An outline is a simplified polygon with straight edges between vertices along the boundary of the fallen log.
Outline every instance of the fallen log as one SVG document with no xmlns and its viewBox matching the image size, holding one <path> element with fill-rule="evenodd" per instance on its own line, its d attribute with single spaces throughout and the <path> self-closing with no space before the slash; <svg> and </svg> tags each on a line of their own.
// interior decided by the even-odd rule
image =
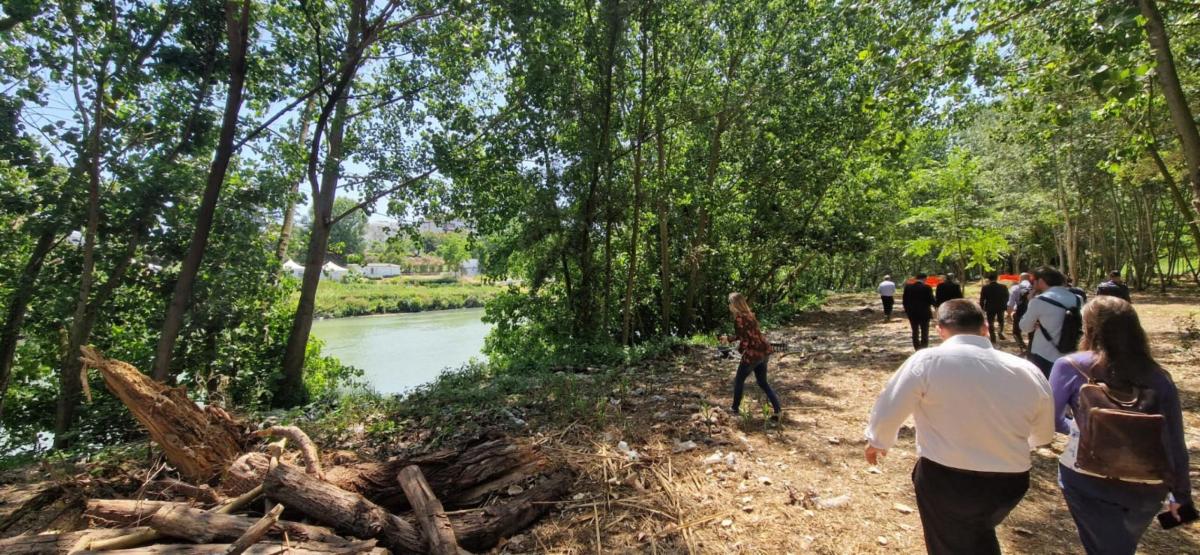
<svg viewBox="0 0 1200 555">
<path fill-rule="evenodd" d="M 553 507 L 553 503 L 565 499 L 574 480 L 573 474 L 565 469 L 540 477 L 522 493 L 508 498 L 501 503 L 484 507 L 474 511 L 451 515 L 451 521 L 459 546 L 479 553 L 491 549 L 503 538 L 512 536 L 535 522 Z"/>
<path fill-rule="evenodd" d="M 460 508 L 477 504 L 491 492 L 501 491 L 515 481 L 504 481 L 517 470 L 521 476 L 512 478 L 518 482 L 540 472 L 547 462 L 527 443 L 500 437 L 471 445 L 460 451 L 447 449 L 417 456 L 395 458 L 380 462 L 365 462 L 329 468 L 324 474 L 327 480 L 343 489 L 361 494 L 394 512 L 403 512 L 411 508 L 397 479 L 401 469 L 411 465 L 418 466 L 435 494 L 447 508 Z"/>
<path fill-rule="evenodd" d="M 263 486 L 268 497 L 335 529 L 360 538 L 375 537 L 384 545 L 397 551 L 423 553 L 428 552 L 427 541 L 418 531 L 413 519 L 397 517 L 362 496 L 318 479 L 291 465 L 275 464 L 268 473 Z M 555 502 L 563 499 L 574 479 L 570 472 L 560 471 L 538 479 L 522 493 L 499 504 L 451 515 L 451 525 L 459 545 L 471 551 L 484 551 L 496 545 L 499 540 L 525 528 L 547 512 Z"/>
<path fill-rule="evenodd" d="M 145 528 L 136 532 L 121 536 L 100 540 L 90 540 L 83 544 L 80 549 L 101 551 L 108 550 L 115 550 L 131 548 L 153 542 L 160 538 L 161 534 L 157 531 L 149 528 Z M 262 495 L 262 485 L 254 489 L 228 501 L 221 505 L 210 510 L 210 512 L 221 514 L 231 514 L 256 498 Z"/>
<path fill-rule="evenodd" d="M 412 524 L 392 514 L 358 494 L 344 490 L 334 485 L 316 478 L 289 464 L 274 462 L 267 474 L 264 483 L 264 491 L 269 498 L 301 512 L 318 521 L 331 526 L 337 530 L 361 538 L 377 538 L 385 547 L 410 552 L 424 552 L 425 541 Z"/>
<path fill-rule="evenodd" d="M 152 379 L 125 362 L 105 358 L 100 352 L 88 346 L 83 346 L 81 359 L 85 365 L 99 370 L 109 390 L 120 399 L 133 415 L 147 430 L 152 439 L 163 449 L 166 457 L 185 479 L 198 484 L 206 483 L 223 471 L 243 450 L 243 427 L 222 410 L 211 406 L 202 409 L 188 398 L 184 389 L 169 387 Z"/>
<path fill-rule="evenodd" d="M 109 527 L 116 526 L 137 526 L 144 525 L 161 507 L 179 505 L 188 506 L 184 503 L 152 500 L 98 499 L 89 499 L 86 503 L 84 516 L 91 520 L 93 524 Z"/>
<path fill-rule="evenodd" d="M 181 503 L 163 505 L 148 518 L 149 526 L 166 536 L 188 540 L 197 543 L 211 543 L 215 541 L 233 541 L 240 537 L 259 520 L 251 517 L 223 514 L 200 510 Z M 338 535 L 328 528 L 283 520 L 279 520 L 267 529 L 268 536 L 281 537 L 286 533 L 289 538 L 331 544 L 346 544 L 348 540 Z"/>
<path fill-rule="evenodd" d="M 414 514 L 427 540 L 429 553 L 436 555 L 458 555 L 459 549 L 450 521 L 442 506 L 417 466 L 411 465 L 401 470 L 398 480 L 413 508 Z"/>
<path fill-rule="evenodd" d="M 69 552 L 83 541 L 88 540 L 100 540 L 127 535 L 138 531 L 138 529 L 128 529 L 110 528 L 108 529 L 89 529 L 65 533 L 26 534 L 0 540 L 0 553 L 7 555 L 54 555 L 65 554 Z"/>
<path fill-rule="evenodd" d="M 277 504 L 257 522 L 245 530 L 245 532 L 233 542 L 225 552 L 224 555 L 240 555 L 246 551 L 265 537 L 271 529 L 279 520 L 284 508 L 282 504 Z"/>
<path fill-rule="evenodd" d="M 361 554 L 378 555 L 388 555 L 388 550 L 374 546 L 376 542 L 371 540 L 339 545 L 324 544 L 313 542 L 290 542 L 285 544 L 280 542 L 260 543 L 252 546 L 243 553 L 246 555 L 357 555 Z M 138 548 L 107 551 L 80 551 L 78 555 L 220 555 L 226 553 L 232 545 L 229 544 L 159 544 Z"/>
</svg>

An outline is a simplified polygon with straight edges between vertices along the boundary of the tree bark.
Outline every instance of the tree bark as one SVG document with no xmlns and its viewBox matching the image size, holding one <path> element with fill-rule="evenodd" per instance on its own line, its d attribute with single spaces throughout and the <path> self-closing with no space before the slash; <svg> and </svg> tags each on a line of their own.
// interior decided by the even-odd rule
<svg viewBox="0 0 1200 555">
<path fill-rule="evenodd" d="M 246 73 L 246 61 L 250 27 L 251 0 L 242 0 L 240 10 L 234 0 L 227 0 L 225 4 L 230 70 L 229 86 L 217 148 L 210 170 L 189 247 L 182 264 L 164 320 L 161 334 L 156 349 L 152 375 L 156 380 L 165 381 L 171 376 L 170 365 L 175 343 L 182 328 L 184 315 L 190 302 L 194 283 L 206 250 L 221 189 L 234 152 L 234 139 L 241 107 Z"/>
<path fill-rule="evenodd" d="M 670 205 L 669 201 L 671 189 L 667 181 L 665 154 L 664 121 L 663 115 L 660 110 L 656 117 L 656 142 L 657 186 L 660 190 L 657 201 L 659 263 L 660 283 L 660 317 L 662 321 L 661 331 L 664 336 L 672 336 L 671 308 L 673 304 L 670 255 L 670 235 L 669 231 Z"/>
<path fill-rule="evenodd" d="M 107 359 L 91 348 L 83 347 L 83 356 L 86 365 L 99 369 L 108 388 L 123 402 L 133 415 L 148 431 L 152 439 L 162 447 L 167 458 L 185 478 L 196 483 L 206 483 L 226 468 L 243 450 L 241 427 L 220 409 L 210 406 L 202 410 L 188 397 L 182 388 L 171 388 L 152 380 L 127 363 Z"/>
<path fill-rule="evenodd" d="M 1156 63 L 1156 70 L 1171 117 L 1181 140 L 1182 149 L 1186 158 L 1193 192 L 1193 206 L 1200 214 L 1200 132 L 1183 91 L 1170 47 L 1169 38 L 1160 12 L 1154 0 L 1136 0 L 1137 5 L 1146 21 L 1145 26 L 1149 43 L 1154 52 Z"/>
<path fill-rule="evenodd" d="M 51 226 L 47 226 L 40 235 L 16 283 L 9 301 L 3 328 L 0 332 L 0 417 L 2 417 L 15 357 L 15 353 L 28 306 L 33 297 L 35 284 L 46 258 L 57 243 L 56 238 L 58 232 Z"/>
</svg>

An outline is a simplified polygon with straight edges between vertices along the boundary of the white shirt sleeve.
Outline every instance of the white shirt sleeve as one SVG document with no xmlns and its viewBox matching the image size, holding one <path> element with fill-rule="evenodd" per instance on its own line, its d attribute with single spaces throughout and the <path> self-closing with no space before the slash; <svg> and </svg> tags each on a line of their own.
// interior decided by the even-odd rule
<svg viewBox="0 0 1200 555">
<path fill-rule="evenodd" d="M 1031 333 L 1036 329 L 1035 327 L 1041 314 L 1043 305 L 1047 305 L 1049 303 L 1035 303 L 1036 298 L 1030 300 L 1026 312 L 1019 322 L 1020 329 L 1025 333 Z"/>
<path fill-rule="evenodd" d="M 926 388 L 926 378 L 922 361 L 923 357 L 914 356 L 909 358 L 889 380 L 873 407 L 865 434 L 869 445 L 879 449 L 889 449 L 896 442 L 899 429 L 915 409 Z"/>
<path fill-rule="evenodd" d="M 1029 441 L 1030 447 L 1034 448 L 1051 443 L 1055 436 L 1055 423 L 1053 395 L 1049 383 L 1039 370 L 1034 373 L 1041 389 L 1038 410 L 1033 419 Z"/>
</svg>

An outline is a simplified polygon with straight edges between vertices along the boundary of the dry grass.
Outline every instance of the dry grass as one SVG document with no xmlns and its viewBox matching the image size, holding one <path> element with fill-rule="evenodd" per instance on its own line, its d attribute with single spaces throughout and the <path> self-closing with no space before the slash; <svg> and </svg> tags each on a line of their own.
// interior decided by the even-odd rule
<svg viewBox="0 0 1200 555">
<path fill-rule="evenodd" d="M 783 400 L 787 417 L 781 427 L 769 424 L 757 408 L 764 401 L 756 386 L 749 384 L 741 420 L 711 409 L 731 404 L 730 380 L 737 361 L 715 359 L 711 351 L 696 350 L 637 370 L 631 395 L 612 401 L 617 413 L 603 432 L 569 427 L 541 437 L 545 448 L 581 472 L 574 500 L 502 548 L 504 552 L 604 553 L 921 553 L 924 546 L 916 507 L 909 474 L 915 456 L 911 429 L 903 430 L 901 440 L 878 470 L 869 469 L 862 457 L 862 433 L 872 402 L 885 381 L 911 351 L 906 322 L 897 319 L 885 324 L 871 297 L 850 295 L 834 297 L 822 312 L 808 314 L 793 326 L 769 331 L 772 340 L 783 340 L 804 353 L 773 359 L 770 378 Z M 999 529 L 1002 546 L 1007 553 L 1083 553 L 1056 483 L 1056 454 L 1045 450 L 1034 456 L 1033 482 L 1024 500 Z M 1200 342 L 1185 350 L 1179 340 L 1197 306 L 1197 293 L 1185 292 L 1135 298 L 1160 360 L 1171 370 L 1179 386 L 1189 431 L 1200 425 L 1200 367 L 1194 354 Z M 1143 537 L 1142 553 L 1200 553 L 1200 531 L 1194 527 L 1163 532 L 1154 527 Z M 716 450 L 735 455 L 734 465 L 704 463 Z M 851 502 L 837 508 L 819 509 L 819 501 L 849 494 Z M 691 440 L 700 446 L 694 450 L 672 454 L 675 442 Z M 636 460 L 617 450 L 619 440 L 638 452 Z M 1189 444 L 1200 445 L 1200 438 L 1189 432 Z M 1193 469 L 1200 464 L 1193 450 Z"/>
</svg>

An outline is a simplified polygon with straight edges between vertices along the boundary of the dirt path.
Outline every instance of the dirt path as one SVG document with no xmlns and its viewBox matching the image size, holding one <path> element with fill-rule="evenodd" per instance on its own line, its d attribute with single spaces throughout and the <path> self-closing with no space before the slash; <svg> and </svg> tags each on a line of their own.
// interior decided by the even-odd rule
<svg viewBox="0 0 1200 555">
<path fill-rule="evenodd" d="M 915 460 L 912 428 L 902 429 L 901 440 L 877 470 L 863 462 L 863 430 L 871 405 L 886 379 L 911 352 L 906 321 L 898 318 L 886 323 L 869 296 L 837 296 L 820 312 L 808 314 L 793 326 L 767 331 L 772 341 L 783 341 L 802 353 L 775 358 L 769 376 L 783 400 L 787 417 L 781 426 L 766 422 L 760 409 L 764 398 L 750 379 L 742 418 L 732 420 L 722 410 L 731 404 L 730 381 L 737 361 L 715 359 L 713 351 L 697 349 L 634 371 L 629 393 L 609 401 L 612 416 L 603 437 L 563 430 L 545 440 L 583 473 L 574 499 L 559 514 L 516 538 L 505 549 L 510 552 L 603 553 L 923 553 L 924 546 L 909 474 Z M 1135 298 L 1159 359 L 1173 374 L 1181 391 L 1194 469 L 1200 468 L 1200 366 L 1195 357 L 1200 341 L 1188 315 L 1199 311 L 1195 294 Z M 1053 447 L 1035 453 L 1032 486 L 1021 504 L 998 529 L 1005 553 L 1083 553 L 1056 483 L 1057 455 L 1063 444 L 1061 437 Z M 1143 539 L 1141 553 L 1200 553 L 1200 528 L 1164 532 L 1153 527 Z M 622 440 L 636 455 L 620 450 Z M 1194 346 L 1184 334 L 1191 327 Z M 682 451 L 689 440 L 697 447 Z M 1001 347 L 1016 350 L 1010 340 Z"/>
</svg>

